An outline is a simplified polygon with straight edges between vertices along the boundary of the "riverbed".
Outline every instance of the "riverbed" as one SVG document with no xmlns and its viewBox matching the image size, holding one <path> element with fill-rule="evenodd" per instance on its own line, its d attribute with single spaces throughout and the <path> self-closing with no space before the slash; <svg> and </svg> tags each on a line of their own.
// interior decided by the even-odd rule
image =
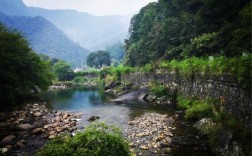
<svg viewBox="0 0 252 156">
<path fill-rule="evenodd" d="M 73 89 L 65 90 L 58 91 L 44 95 L 48 107 L 52 109 L 61 110 L 76 113 L 82 113 L 82 117 L 78 126 L 78 130 L 82 131 L 90 122 L 86 120 L 91 116 L 99 116 L 99 121 L 104 121 L 109 124 L 117 125 L 121 128 L 125 135 L 129 135 L 128 132 L 132 127 L 129 125 L 129 121 L 131 121 L 139 117 L 142 122 L 145 122 L 144 118 L 141 118 L 143 116 L 150 116 L 151 113 L 154 113 L 167 116 L 173 120 L 173 124 L 169 126 L 173 128 L 172 133 L 173 137 L 169 136 L 173 140 L 169 148 L 173 150 L 168 153 L 159 153 L 159 155 L 163 155 L 200 156 L 210 156 L 214 155 L 210 150 L 207 144 L 207 141 L 203 139 L 203 141 L 197 134 L 197 130 L 193 127 L 194 121 L 188 121 L 184 120 L 182 111 L 178 109 L 173 105 L 156 105 L 148 103 L 136 102 L 138 101 L 127 103 L 117 103 L 109 101 L 115 98 L 95 90 Z M 138 147 L 135 147 L 136 155 L 156 155 L 156 153 L 150 153 L 151 149 L 142 150 L 138 150 Z M 141 131 L 140 129 L 137 131 Z"/>
<path fill-rule="evenodd" d="M 161 155 L 184 156 L 212 156 L 214 155 L 209 148 L 205 138 L 200 138 L 195 128 L 193 127 L 194 121 L 187 121 L 183 119 L 183 112 L 175 107 L 174 105 L 156 105 L 149 103 L 144 103 L 135 101 L 128 103 L 119 103 L 111 102 L 111 100 L 115 98 L 104 94 L 96 90 L 87 90 L 80 88 L 70 88 L 72 89 L 52 91 L 40 95 L 42 101 L 46 103 L 45 107 L 52 112 L 66 112 L 70 114 L 80 114 L 82 115 L 76 126 L 77 130 L 73 133 L 77 131 L 81 131 L 92 122 L 87 120 L 92 116 L 99 117 L 98 121 L 103 121 L 109 124 L 118 125 L 122 130 L 126 138 L 130 141 L 130 145 L 137 155 Z M 157 127 L 157 133 L 153 134 L 152 130 L 155 129 L 155 124 L 148 125 L 146 129 L 141 128 L 142 124 L 154 123 L 155 122 L 157 126 L 163 125 L 161 127 Z M 42 136 L 38 137 L 39 136 L 34 137 L 30 139 L 31 143 L 34 138 L 39 138 L 39 146 L 40 148 L 42 143 L 46 143 L 46 139 L 42 139 Z M 163 133 L 168 135 L 164 135 L 166 141 L 168 140 L 169 144 L 163 146 L 162 140 L 158 139 Z M 26 155 L 31 149 L 31 156 L 36 151 L 31 147 L 25 149 Z M 1 133 L 3 137 L 14 133 L 10 131 L 8 135 L 6 131 Z M 13 150 L 22 153 L 22 149 L 15 149 Z M 147 131 L 140 132 L 143 130 L 147 129 L 150 128 L 147 136 Z M 151 120 L 154 115 L 155 121 L 148 121 Z M 137 123 L 132 125 L 132 122 Z M 148 143 L 148 148 L 146 143 Z"/>
</svg>

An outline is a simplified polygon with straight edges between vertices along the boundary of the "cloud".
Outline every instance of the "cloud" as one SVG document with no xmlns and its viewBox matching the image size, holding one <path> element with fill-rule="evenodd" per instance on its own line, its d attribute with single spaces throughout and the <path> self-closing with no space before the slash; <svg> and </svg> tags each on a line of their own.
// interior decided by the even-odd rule
<svg viewBox="0 0 252 156">
<path fill-rule="evenodd" d="M 120 15 L 124 15 L 139 11 L 142 7 L 146 5 L 150 2 L 154 2 L 158 0 L 23 0 L 26 5 L 28 6 L 32 6 L 50 9 L 72 9 L 77 10 L 83 12 L 87 12 L 91 14 L 98 15 L 114 15 L 118 14 Z"/>
</svg>

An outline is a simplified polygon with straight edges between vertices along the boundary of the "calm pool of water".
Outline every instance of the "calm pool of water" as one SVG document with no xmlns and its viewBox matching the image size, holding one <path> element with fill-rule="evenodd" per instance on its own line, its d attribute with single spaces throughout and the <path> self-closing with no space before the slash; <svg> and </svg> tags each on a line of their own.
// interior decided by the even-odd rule
<svg viewBox="0 0 252 156">
<path fill-rule="evenodd" d="M 100 121 L 104 121 L 110 124 L 115 124 L 122 128 L 123 131 L 127 131 L 128 124 L 127 124 L 129 120 L 137 116 L 139 116 L 146 112 L 151 112 L 168 113 L 169 111 L 163 106 L 156 106 L 151 104 L 145 103 L 137 103 L 139 102 L 128 104 L 110 102 L 113 97 L 105 95 L 100 92 L 96 90 L 87 90 L 79 88 L 73 88 L 71 89 L 55 91 L 44 93 L 41 98 L 47 102 L 47 107 L 54 110 L 59 110 L 71 112 L 79 112 L 83 113 L 81 123 L 78 128 L 82 129 L 90 123 L 86 120 L 93 115 L 100 117 Z"/>
</svg>

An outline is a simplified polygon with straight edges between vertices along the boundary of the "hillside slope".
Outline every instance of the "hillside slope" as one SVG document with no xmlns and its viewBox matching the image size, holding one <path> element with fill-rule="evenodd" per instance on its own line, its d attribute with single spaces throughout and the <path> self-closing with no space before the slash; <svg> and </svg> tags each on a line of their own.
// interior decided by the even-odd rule
<svg viewBox="0 0 252 156">
<path fill-rule="evenodd" d="M 130 32 L 130 37 L 126 42 L 126 56 L 124 61 L 126 65 L 135 66 L 141 66 L 145 64 L 155 62 L 160 59 L 167 60 L 188 58 L 194 56 L 202 57 L 212 55 L 224 55 L 230 57 L 240 55 L 243 53 L 251 53 L 251 0 L 238 1 L 222 0 L 170 0 L 160 0 L 156 3 L 152 3 L 141 9 L 141 11 L 131 19 Z"/>
<path fill-rule="evenodd" d="M 72 41 L 61 31 L 51 23 L 45 19 L 39 16 L 35 17 L 15 16 L 7 16 L 1 13 L 0 14 L 0 21 L 13 29 L 17 29 L 17 30 L 22 32 L 23 35 L 27 38 L 30 43 L 33 50 L 39 53 L 48 55 L 53 58 L 58 58 L 66 61 L 77 67 L 84 63 L 88 51 L 82 48 L 77 44 Z"/>
</svg>

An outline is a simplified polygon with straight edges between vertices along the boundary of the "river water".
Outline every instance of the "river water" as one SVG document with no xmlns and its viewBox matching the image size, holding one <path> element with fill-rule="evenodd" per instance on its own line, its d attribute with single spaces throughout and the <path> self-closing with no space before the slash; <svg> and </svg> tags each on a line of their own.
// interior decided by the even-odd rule
<svg viewBox="0 0 252 156">
<path fill-rule="evenodd" d="M 156 105 L 145 103 L 133 102 L 129 104 L 119 103 L 114 103 L 109 101 L 115 97 L 108 96 L 98 91 L 94 90 L 87 90 L 79 88 L 73 88 L 71 89 L 63 90 L 48 92 L 42 95 L 42 99 L 47 102 L 47 107 L 53 110 L 61 111 L 76 112 L 81 112 L 83 115 L 77 130 L 81 130 L 85 128 L 90 122 L 86 120 L 92 115 L 100 117 L 99 121 L 104 121 L 109 124 L 118 125 L 122 130 L 125 135 L 128 128 L 128 121 L 145 113 L 156 112 L 154 113 L 166 114 L 169 116 L 174 116 L 177 110 L 174 106 Z M 180 115 L 175 121 L 175 125 L 177 128 L 174 134 L 178 139 L 182 140 L 181 143 L 177 143 L 177 147 L 175 151 L 169 155 L 180 156 L 210 156 L 214 155 L 207 146 L 199 147 L 193 144 L 187 145 L 183 143 L 191 140 L 195 142 L 195 137 L 197 134 L 196 130 L 193 127 L 194 122 L 184 120 Z"/>
</svg>

